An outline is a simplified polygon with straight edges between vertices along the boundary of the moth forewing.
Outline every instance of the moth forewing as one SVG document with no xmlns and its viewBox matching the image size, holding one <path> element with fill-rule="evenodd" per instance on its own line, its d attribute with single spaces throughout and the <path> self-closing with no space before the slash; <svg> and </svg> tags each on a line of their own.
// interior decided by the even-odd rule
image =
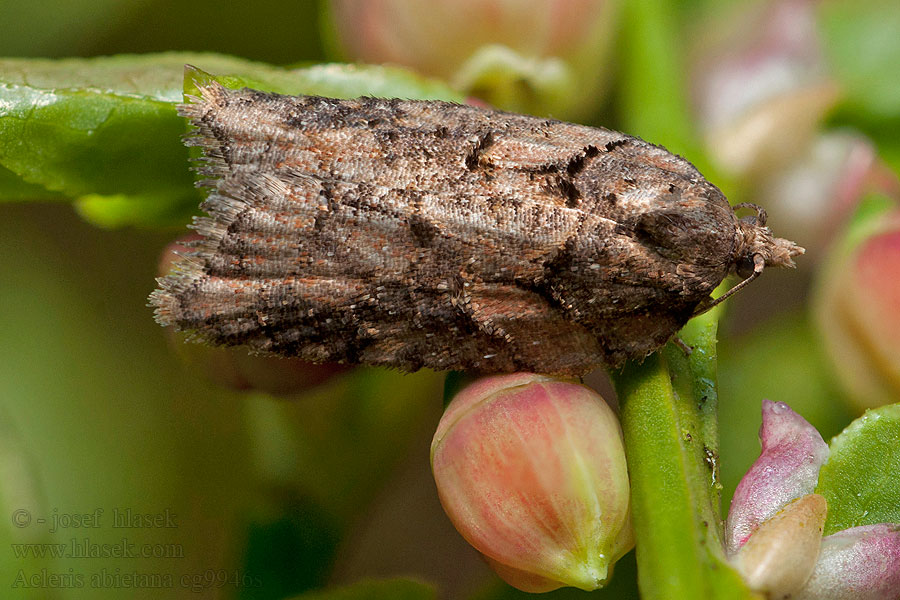
<svg viewBox="0 0 900 600">
<path fill-rule="evenodd" d="M 203 207 L 209 216 L 194 221 L 204 240 L 178 262 L 150 298 L 158 320 L 215 345 L 247 345 L 251 350 L 312 360 L 383 365 L 411 371 L 422 367 L 490 372 L 527 371 L 578 375 L 600 365 L 614 366 L 646 356 L 670 339 L 738 263 L 759 255 L 764 264 L 782 264 L 803 249 L 772 236 L 764 224 L 738 220 L 722 194 L 689 163 L 662 148 L 617 132 L 444 102 L 369 98 L 346 100 L 229 89 L 213 82 L 199 86 L 200 96 L 178 108 L 195 128 L 186 143 L 201 146 L 204 157 L 198 169 L 210 191 Z"/>
</svg>

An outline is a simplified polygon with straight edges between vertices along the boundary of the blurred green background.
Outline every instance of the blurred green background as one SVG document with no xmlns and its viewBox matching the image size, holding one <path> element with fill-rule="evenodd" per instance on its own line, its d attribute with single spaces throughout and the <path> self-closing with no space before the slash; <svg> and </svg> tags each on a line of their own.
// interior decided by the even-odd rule
<svg viewBox="0 0 900 600">
<path fill-rule="evenodd" d="M 306 392 L 276 396 L 261 391 L 281 384 L 252 384 L 279 375 L 232 376 L 241 359 L 230 357 L 209 368 L 223 385 L 212 384 L 195 362 L 185 362 L 145 307 L 164 248 L 185 232 L 186 216 L 157 225 L 106 229 L 85 221 L 63 197 L 39 193 L 35 202 L 0 203 L 0 473 L 4 544 L 0 546 L 0 589 L 4 598 L 281 598 L 332 583 L 347 583 L 368 577 L 411 577 L 433 582 L 446 598 L 516 596 L 495 580 L 443 517 L 429 473 L 428 444 L 442 409 L 442 375 L 427 372 L 406 376 L 384 370 L 359 369 L 330 378 Z M 337 57 L 318 2 L 176 2 L 172 0 L 90 0 L 11 2 L 0 0 L 0 56 L 50 58 L 182 50 L 219 52 L 278 65 L 310 63 Z M 757 453 L 760 399 L 786 401 L 830 438 L 858 414 L 837 383 L 810 314 L 809 293 L 827 250 L 816 248 L 791 272 L 768 273 L 731 301 L 720 329 L 721 467 L 726 499 Z M 702 147 L 696 123 L 670 117 L 684 113 L 691 83 L 692 41 L 731 8 L 720 2 L 653 2 L 648 15 L 623 15 L 604 59 L 610 82 L 589 103 L 579 120 L 632 132 L 686 154 L 730 194 L 751 201 L 752 174 L 730 175 Z M 846 100 L 815 126 L 851 125 L 873 137 L 885 158 L 896 159 L 896 145 L 880 142 L 897 129 L 898 109 L 882 114 Z M 132 544 L 149 557 L 63 557 L 23 555 L 23 542 L 100 549 Z M 173 527 L 114 528 L 114 514 L 175 515 Z M 608 597 L 634 597 L 633 566 L 626 557 Z M 641 52 L 668 58 L 646 69 Z M 144 589 L 167 576 L 172 587 Z M 589 379 L 610 394 L 603 375 Z M 802 226 L 791 233 L 804 244 Z M 582 596 L 563 591 L 554 597 Z"/>
</svg>

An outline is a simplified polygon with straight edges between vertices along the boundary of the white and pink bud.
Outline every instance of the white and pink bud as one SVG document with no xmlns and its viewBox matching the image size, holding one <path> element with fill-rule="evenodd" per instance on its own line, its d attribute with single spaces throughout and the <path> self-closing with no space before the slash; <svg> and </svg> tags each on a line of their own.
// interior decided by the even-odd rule
<svg viewBox="0 0 900 600">
<path fill-rule="evenodd" d="M 786 404 L 764 400 L 762 406 L 762 425 L 760 429 L 761 454 L 741 480 L 734 494 L 726 525 L 726 549 L 730 555 L 739 550 L 762 523 L 773 516 L 794 499 L 811 493 L 815 490 L 819 471 L 830 453 L 819 432 Z"/>
<path fill-rule="evenodd" d="M 818 494 L 808 494 L 791 502 L 759 526 L 732 558 L 732 562 L 752 590 L 765 594 L 772 600 L 789 597 L 806 583 L 816 566 L 820 551 L 823 530 L 827 514 L 827 504 L 825 498 Z"/>
<path fill-rule="evenodd" d="M 697 43 L 693 72 L 694 99 L 700 123 L 704 131 L 711 157 L 725 170 L 737 175 L 763 172 L 790 162 L 804 152 L 823 117 L 839 98 L 838 87 L 829 76 L 816 25 L 815 1 L 811 0 L 770 0 L 738 6 L 726 17 L 705 27 L 706 34 Z"/>
<path fill-rule="evenodd" d="M 796 600 L 883 600 L 900 598 L 900 524 L 883 524 L 855 527 L 822 538 L 819 559 L 814 571 L 803 589 L 792 598 Z"/>
</svg>

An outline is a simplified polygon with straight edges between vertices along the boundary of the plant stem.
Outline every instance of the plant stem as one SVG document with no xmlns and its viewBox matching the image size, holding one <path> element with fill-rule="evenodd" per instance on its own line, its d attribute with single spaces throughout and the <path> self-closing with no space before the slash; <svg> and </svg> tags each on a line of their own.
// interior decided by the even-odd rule
<svg viewBox="0 0 900 600">
<path fill-rule="evenodd" d="M 631 363 L 613 377 L 618 394 L 632 489 L 632 514 L 635 532 L 639 585 L 644 600 L 678 598 L 753 598 L 738 575 L 726 562 L 723 548 L 718 473 L 718 432 L 716 418 L 716 312 L 693 319 L 681 333 L 681 339 L 694 348 L 689 357 L 682 348 L 671 344 L 639 364 Z"/>
</svg>

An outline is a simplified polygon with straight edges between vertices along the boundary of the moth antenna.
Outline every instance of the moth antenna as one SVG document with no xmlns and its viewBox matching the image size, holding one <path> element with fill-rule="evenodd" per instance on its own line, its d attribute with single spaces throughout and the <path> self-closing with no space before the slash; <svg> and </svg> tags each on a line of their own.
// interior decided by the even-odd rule
<svg viewBox="0 0 900 600">
<path fill-rule="evenodd" d="M 718 297 L 709 301 L 701 303 L 693 313 L 692 317 L 698 316 L 706 312 L 736 293 L 755 279 L 763 272 L 765 265 L 765 259 L 759 254 L 755 254 L 753 258 L 754 266 L 754 270 L 750 275 Z"/>
<path fill-rule="evenodd" d="M 755 224 L 761 227 L 765 227 L 767 220 L 767 213 L 763 207 L 754 203 L 746 202 L 742 202 L 733 206 L 733 212 L 743 208 L 748 208 L 754 210 L 756 213 L 756 220 Z"/>
</svg>

